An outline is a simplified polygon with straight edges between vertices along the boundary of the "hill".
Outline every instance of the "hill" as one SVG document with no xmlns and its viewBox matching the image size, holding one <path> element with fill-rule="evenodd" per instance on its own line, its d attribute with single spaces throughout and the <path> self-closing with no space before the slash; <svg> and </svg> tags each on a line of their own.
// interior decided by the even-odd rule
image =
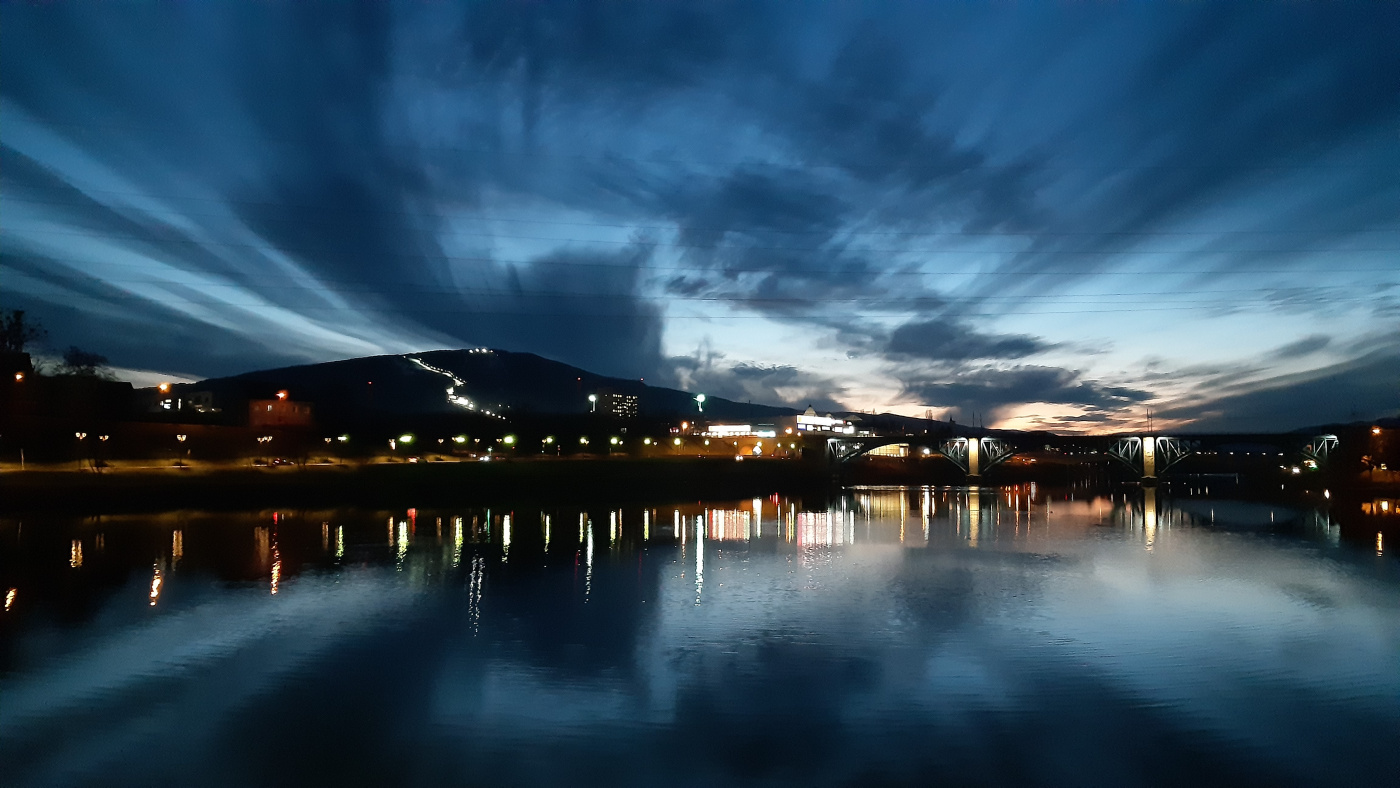
<svg viewBox="0 0 1400 788">
<path fill-rule="evenodd" d="M 581 414 L 590 412 L 589 394 L 607 391 L 638 396 L 641 417 L 652 419 L 682 418 L 698 412 L 692 393 L 597 374 L 533 354 L 485 349 L 464 349 L 370 357 L 265 370 L 201 381 L 188 388 L 213 392 L 217 402 L 233 404 L 251 399 L 270 399 L 280 390 L 288 391 L 292 399 L 313 403 L 320 417 L 338 421 L 369 417 L 424 416 L 477 413 L 514 417 Z M 791 408 L 736 402 L 718 397 L 707 397 L 704 412 L 707 418 L 721 420 L 758 420 L 799 413 Z"/>
</svg>

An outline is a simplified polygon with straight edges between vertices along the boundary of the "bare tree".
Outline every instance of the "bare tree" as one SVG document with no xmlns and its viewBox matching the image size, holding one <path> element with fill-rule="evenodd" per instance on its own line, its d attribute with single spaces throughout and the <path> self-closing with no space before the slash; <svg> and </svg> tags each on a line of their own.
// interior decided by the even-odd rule
<svg viewBox="0 0 1400 788">
<path fill-rule="evenodd" d="M 63 361 L 58 370 L 59 374 L 83 377 L 108 378 L 112 375 L 106 367 L 110 364 L 107 358 L 99 354 L 83 350 L 75 346 L 71 346 L 63 355 Z"/>
<path fill-rule="evenodd" d="M 0 310 L 0 351 L 17 353 L 24 352 L 26 346 L 33 342 L 41 341 L 47 334 L 40 324 L 26 319 L 24 310 Z"/>
</svg>

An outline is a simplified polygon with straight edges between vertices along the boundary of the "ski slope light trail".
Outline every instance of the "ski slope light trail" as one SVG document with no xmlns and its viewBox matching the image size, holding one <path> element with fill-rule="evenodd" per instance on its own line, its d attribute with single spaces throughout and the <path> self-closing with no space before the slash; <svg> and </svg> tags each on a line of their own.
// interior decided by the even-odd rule
<svg viewBox="0 0 1400 788">
<path fill-rule="evenodd" d="M 456 391 L 457 387 L 464 386 L 466 382 L 453 373 L 429 364 L 416 357 L 406 356 L 404 357 L 426 370 L 449 378 L 454 384 L 446 388 L 446 397 L 450 404 L 473 411 L 477 409 L 476 405 L 467 397 L 458 395 Z"/>
</svg>

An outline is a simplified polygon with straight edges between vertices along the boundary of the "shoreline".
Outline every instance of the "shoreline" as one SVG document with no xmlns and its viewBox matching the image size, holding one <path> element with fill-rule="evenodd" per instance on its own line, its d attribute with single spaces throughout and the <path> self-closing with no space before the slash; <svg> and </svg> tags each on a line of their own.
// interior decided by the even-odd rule
<svg viewBox="0 0 1400 788">
<path fill-rule="evenodd" d="M 146 467 L 103 470 L 39 469 L 0 472 L 0 514 L 53 513 L 138 513 L 178 509 L 233 510 L 263 507 L 361 506 L 369 507 L 430 506 L 480 502 L 573 501 L 624 494 L 633 499 L 730 498 L 765 496 L 777 491 L 825 492 L 831 479 L 823 470 L 801 462 L 703 458 L 523 462 L 319 465 L 279 467 Z"/>
</svg>

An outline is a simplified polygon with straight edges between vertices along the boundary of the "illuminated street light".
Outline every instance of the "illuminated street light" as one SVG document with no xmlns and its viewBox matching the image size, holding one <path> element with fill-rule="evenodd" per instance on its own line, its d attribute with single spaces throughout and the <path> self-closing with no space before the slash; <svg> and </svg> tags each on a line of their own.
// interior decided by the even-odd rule
<svg viewBox="0 0 1400 788">
<path fill-rule="evenodd" d="M 23 372 L 15 372 L 14 378 L 16 382 L 21 382 L 24 380 L 25 376 Z"/>
<path fill-rule="evenodd" d="M 348 434 L 337 436 L 337 441 L 343 443 L 348 442 L 351 437 Z"/>
<path fill-rule="evenodd" d="M 276 394 L 276 398 L 279 400 L 286 400 L 288 397 L 288 392 L 285 390 L 279 390 Z"/>
<path fill-rule="evenodd" d="M 555 437 L 551 435 L 552 436 L 546 436 L 542 441 L 547 444 L 551 444 L 555 443 Z"/>
<path fill-rule="evenodd" d="M 591 412 L 596 412 L 596 406 L 597 398 L 596 394 L 591 394 L 587 397 L 591 405 Z"/>
<path fill-rule="evenodd" d="M 1373 426 L 1370 432 L 1374 435 L 1380 435 L 1382 429 L 1378 426 Z"/>
<path fill-rule="evenodd" d="M 615 445 L 619 445 L 620 441 L 618 437 L 615 436 L 610 438 L 610 444 Z"/>
<path fill-rule="evenodd" d="M 682 444 L 681 438 L 678 437 L 673 439 L 673 441 L 674 445 L 679 446 Z"/>
<path fill-rule="evenodd" d="M 517 438 L 513 435 L 507 435 L 502 439 L 504 444 L 509 445 L 513 445 Z"/>
<path fill-rule="evenodd" d="M 398 441 L 407 445 L 413 443 L 415 439 L 415 435 L 406 433 L 398 437 Z"/>
<path fill-rule="evenodd" d="M 695 400 L 697 403 L 699 412 L 703 412 L 703 406 L 706 400 L 706 395 L 702 393 L 696 395 Z"/>
<path fill-rule="evenodd" d="M 457 435 L 452 438 L 453 442 L 459 444 L 464 444 L 467 440 L 467 435 Z"/>
<path fill-rule="evenodd" d="M 586 445 L 590 442 L 586 436 L 579 437 L 579 444 Z"/>
<path fill-rule="evenodd" d="M 182 443 L 186 441 L 188 437 L 186 434 L 178 434 L 175 436 L 177 441 Z"/>
<path fill-rule="evenodd" d="M 170 392 L 171 384 L 167 382 L 160 382 L 157 387 L 160 393 L 164 394 Z"/>
<path fill-rule="evenodd" d="M 644 439 L 644 445 L 651 445 L 652 443 L 652 439 L 648 437 Z"/>
</svg>

